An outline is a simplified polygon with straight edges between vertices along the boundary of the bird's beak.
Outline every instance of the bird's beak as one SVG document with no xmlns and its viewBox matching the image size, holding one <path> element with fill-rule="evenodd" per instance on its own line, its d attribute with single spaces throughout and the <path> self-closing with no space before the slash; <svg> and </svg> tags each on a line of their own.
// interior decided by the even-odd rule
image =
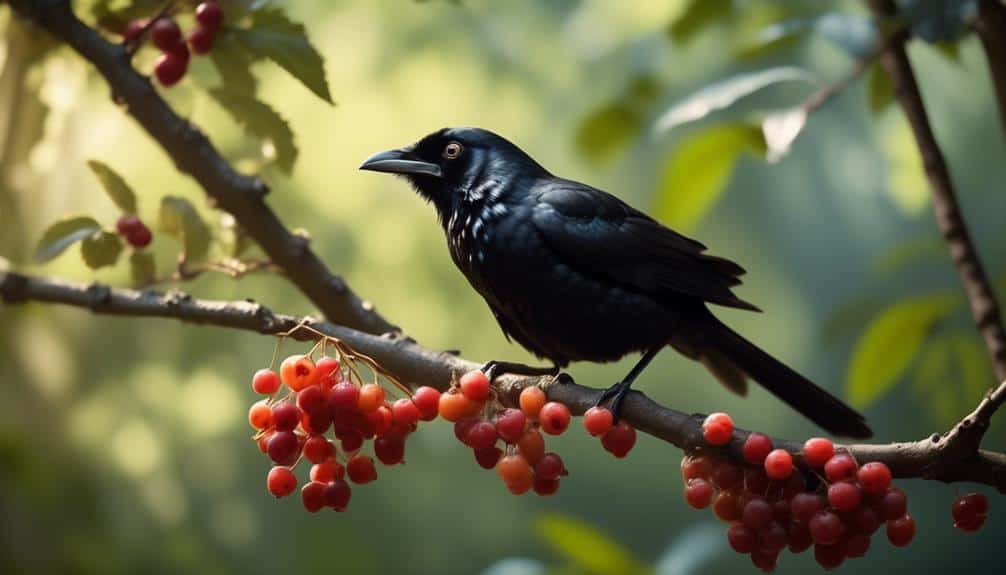
<svg viewBox="0 0 1006 575">
<path fill-rule="evenodd" d="M 417 159 L 407 147 L 380 152 L 365 160 L 359 169 L 380 172 L 408 175 L 427 175 L 439 178 L 443 176 L 439 165 Z"/>
</svg>

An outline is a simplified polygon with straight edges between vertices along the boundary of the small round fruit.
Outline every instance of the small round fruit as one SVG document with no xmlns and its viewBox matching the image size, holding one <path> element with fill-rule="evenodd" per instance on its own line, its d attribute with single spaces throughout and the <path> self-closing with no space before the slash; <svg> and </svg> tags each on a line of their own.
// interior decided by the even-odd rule
<svg viewBox="0 0 1006 575">
<path fill-rule="evenodd" d="M 421 386 L 414 391 L 412 399 L 420 413 L 420 419 L 424 421 L 433 421 L 438 415 L 438 408 L 441 395 L 439 391 L 433 388 L 426 386 Z"/>
<path fill-rule="evenodd" d="M 545 392 L 540 388 L 536 386 L 530 386 L 523 389 L 519 396 L 519 405 L 521 410 L 529 420 L 536 421 L 542 408 L 547 403 L 547 398 Z"/>
<path fill-rule="evenodd" d="M 337 384 L 328 392 L 327 399 L 330 409 L 336 412 L 356 412 L 360 394 L 360 388 L 352 382 L 345 381 Z"/>
<path fill-rule="evenodd" d="M 526 431 L 521 437 L 517 444 L 518 453 L 533 465 L 541 459 L 545 453 L 545 445 L 544 438 L 538 430 L 531 428 Z"/>
<path fill-rule="evenodd" d="M 818 511 L 822 510 L 825 506 L 825 502 L 824 498 L 817 494 L 804 492 L 796 495 L 790 500 L 790 511 L 791 519 L 796 523 L 806 525 Z"/>
<path fill-rule="evenodd" d="M 720 492 L 716 497 L 713 503 L 713 511 L 716 517 L 724 521 L 739 521 L 742 517 L 742 508 L 739 491 L 731 489 Z"/>
<path fill-rule="evenodd" d="M 713 464 L 709 477 L 714 486 L 721 490 L 734 488 L 740 486 L 743 481 L 743 470 L 737 465 L 726 459 L 717 459 Z"/>
<path fill-rule="evenodd" d="M 267 478 L 267 490 L 274 496 L 278 498 L 284 497 L 294 492 L 297 487 L 297 479 L 293 472 L 287 467 L 273 467 L 269 472 Z"/>
<path fill-rule="evenodd" d="M 490 383 L 486 374 L 478 370 L 474 370 L 463 375 L 460 379 L 459 384 L 461 391 L 469 400 L 477 402 L 482 402 L 489 398 L 490 394 Z"/>
<path fill-rule="evenodd" d="M 714 493 L 714 489 L 711 483 L 704 479 L 700 478 L 694 478 L 687 481 L 684 492 L 684 496 L 688 505 L 696 509 L 703 509 L 711 504 Z"/>
<path fill-rule="evenodd" d="M 793 473 L 793 462 L 792 457 L 785 449 L 775 449 L 768 454 L 764 461 L 764 468 L 769 479 L 782 480 L 787 478 Z"/>
<path fill-rule="evenodd" d="M 773 519 L 773 510 L 771 505 L 764 499 L 760 497 L 753 497 L 743 506 L 741 518 L 744 525 L 757 531 L 767 527 Z"/>
<path fill-rule="evenodd" d="M 494 446 L 487 449 L 474 449 L 473 452 L 478 465 L 484 469 L 491 469 L 495 468 L 499 460 L 502 456 L 503 452 L 500 448 Z"/>
<path fill-rule="evenodd" d="M 306 355 L 292 355 L 283 360 L 280 369 L 280 375 L 282 382 L 288 386 L 293 391 L 298 392 L 316 383 L 318 379 L 318 374 L 314 363 L 310 357 Z"/>
<path fill-rule="evenodd" d="M 567 406 L 558 402 L 552 401 L 546 403 L 541 409 L 538 416 L 540 425 L 543 432 L 552 435 L 559 435 L 565 432 L 570 423 L 571 417 L 571 412 Z"/>
<path fill-rule="evenodd" d="M 534 465 L 533 469 L 536 477 L 540 477 L 544 479 L 558 479 L 567 473 L 564 463 L 558 454 L 549 452 L 543 455 Z"/>
<path fill-rule="evenodd" d="M 587 410 L 583 416 L 583 423 L 584 427 L 589 434 L 593 436 L 602 436 L 610 430 L 614 424 L 614 420 L 612 412 L 605 407 L 595 406 Z"/>
<path fill-rule="evenodd" d="M 690 480 L 696 478 L 709 479 L 714 466 L 714 462 L 709 456 L 703 455 L 695 455 L 689 454 L 683 458 L 680 466 L 683 480 L 686 484 Z"/>
<path fill-rule="evenodd" d="M 374 452 L 377 459 L 387 466 L 392 466 L 400 463 L 404 460 L 405 450 L 405 440 L 399 437 L 389 436 L 383 436 L 374 439 Z"/>
<path fill-rule="evenodd" d="M 259 369 L 253 376 L 252 383 L 252 387 L 255 392 L 262 395 L 271 395 L 277 391 L 281 384 L 280 380 L 277 374 L 270 369 Z"/>
<path fill-rule="evenodd" d="M 363 385 L 360 389 L 359 396 L 357 403 L 357 408 L 360 412 L 365 413 L 374 412 L 384 403 L 385 397 L 385 393 L 384 388 L 377 384 L 371 383 Z"/>
<path fill-rule="evenodd" d="M 505 442 L 512 444 L 517 443 L 524 433 L 527 422 L 527 419 L 524 413 L 518 409 L 508 408 L 497 415 L 495 422 L 495 427 L 498 434 Z"/>
<path fill-rule="evenodd" d="M 540 496 L 550 496 L 557 492 L 561 481 L 558 478 L 554 479 L 547 479 L 537 476 L 535 476 L 533 483 L 533 489 L 536 494 Z"/>
<path fill-rule="evenodd" d="M 118 235 L 127 236 L 142 225 L 142 221 L 135 215 L 131 214 L 124 214 L 119 217 L 116 223 L 116 228 Z"/>
<path fill-rule="evenodd" d="M 857 558 L 865 556 L 870 547 L 870 536 L 864 533 L 855 533 L 846 540 L 846 550 L 845 548 L 846 557 L 851 558 Z"/>
<path fill-rule="evenodd" d="M 162 17 L 155 21 L 150 30 L 151 37 L 153 44 L 162 51 L 167 52 L 172 50 L 181 41 L 182 37 L 181 31 L 177 23 L 172 19 L 166 17 Z"/>
<path fill-rule="evenodd" d="M 325 487 L 325 482 L 312 481 L 304 485 L 301 491 L 301 496 L 302 504 L 308 512 L 315 513 L 322 509 L 325 505 L 325 499 L 324 495 Z"/>
<path fill-rule="evenodd" d="M 636 440 L 636 432 L 634 428 L 624 421 L 620 421 L 601 437 L 601 441 L 603 448 L 617 458 L 625 458 L 635 444 Z"/>
<path fill-rule="evenodd" d="M 351 497 L 352 491 L 350 485 L 345 481 L 341 479 L 337 479 L 326 484 L 323 492 L 325 505 L 337 511 L 342 511 L 347 507 Z"/>
<path fill-rule="evenodd" d="M 845 550 L 844 546 L 836 544 L 827 545 L 821 544 L 815 544 L 814 549 L 814 557 L 816 562 L 825 570 L 834 570 L 841 566 L 845 559 Z"/>
<path fill-rule="evenodd" d="M 130 231 L 125 237 L 128 244 L 134 248 L 142 249 L 150 245 L 152 238 L 152 232 L 146 225 L 141 222 L 138 227 Z"/>
<path fill-rule="evenodd" d="M 964 532 L 973 532 L 977 531 L 984 525 L 987 515 L 989 507 L 988 501 L 985 495 L 980 493 L 970 493 L 957 498 L 952 504 L 951 511 L 955 527 Z"/>
<path fill-rule="evenodd" d="M 278 431 L 272 435 L 267 444 L 267 451 L 269 456 L 277 465 L 286 466 L 291 465 L 296 462 L 300 452 L 300 445 L 296 435 L 290 431 Z"/>
<path fill-rule="evenodd" d="M 332 458 L 335 454 L 335 448 L 325 436 L 321 435 L 311 435 L 305 442 L 303 450 L 304 457 L 316 465 Z"/>
<path fill-rule="evenodd" d="M 834 445 L 829 439 L 819 438 L 811 438 L 806 441 L 803 446 L 803 452 L 804 460 L 809 467 L 816 469 L 821 469 L 834 454 Z"/>
<path fill-rule="evenodd" d="M 377 479 L 377 473 L 373 461 L 369 456 L 361 454 L 357 454 L 346 463 L 346 473 L 351 481 L 357 484 L 363 484 L 371 482 Z"/>
<path fill-rule="evenodd" d="M 831 484 L 828 488 L 827 496 L 829 503 L 836 511 L 847 513 L 854 511 L 859 507 L 862 500 L 862 493 L 859 486 L 854 483 L 844 481 Z"/>
<path fill-rule="evenodd" d="M 889 487 L 879 501 L 878 509 L 882 517 L 886 521 L 891 521 L 903 517 L 907 512 L 907 496 L 901 490 L 896 487 Z"/>
<path fill-rule="evenodd" d="M 888 521 L 886 530 L 889 541 L 896 547 L 904 547 L 911 543 L 916 531 L 916 525 L 914 519 L 910 514 L 906 513 L 902 517 Z"/>
<path fill-rule="evenodd" d="M 756 432 L 751 432 L 746 439 L 742 448 L 742 454 L 746 461 L 753 464 L 762 464 L 767 456 L 772 450 L 773 445 L 771 440 L 767 435 Z"/>
<path fill-rule="evenodd" d="M 208 0 L 200 3 L 196 8 L 195 15 L 196 21 L 204 28 L 213 32 L 218 30 L 223 20 L 223 11 L 220 5 L 215 0 Z"/>
<path fill-rule="evenodd" d="M 284 402 L 272 405 L 272 421 L 278 431 L 290 431 L 294 430 L 301 420 L 302 412 L 298 407 L 290 403 Z"/>
<path fill-rule="evenodd" d="M 392 410 L 394 417 L 395 424 L 402 426 L 410 426 L 418 422 L 420 417 L 420 411 L 412 399 L 406 398 L 402 398 L 395 401 L 392 406 Z"/>
<path fill-rule="evenodd" d="M 147 26 L 148 20 L 146 19 L 135 19 L 128 22 L 122 33 L 123 37 L 123 42 L 126 44 L 134 44 L 138 42 L 141 34 Z"/>
<path fill-rule="evenodd" d="M 808 524 L 811 536 L 816 544 L 823 545 L 833 545 L 840 540 L 844 532 L 844 526 L 840 517 L 836 514 L 830 511 L 826 511 L 822 510 L 815 513 Z"/>
<path fill-rule="evenodd" d="M 740 523 L 732 523 L 727 531 L 727 540 L 732 549 L 738 553 L 744 554 L 751 553 L 756 547 L 758 542 L 757 533 L 753 530 Z"/>
<path fill-rule="evenodd" d="M 187 61 L 183 58 L 175 54 L 166 52 L 160 55 L 155 63 L 154 70 L 154 74 L 160 84 L 166 87 L 169 87 L 177 83 L 184 75 L 187 70 Z"/>
<path fill-rule="evenodd" d="M 249 424 L 255 429 L 263 430 L 272 425 L 273 418 L 272 413 L 272 409 L 267 405 L 266 400 L 260 400 L 252 405 L 249 411 L 248 416 Z"/>
<path fill-rule="evenodd" d="M 526 492 L 533 487 L 534 476 L 533 471 L 529 463 L 524 458 L 515 454 L 502 457 L 497 464 L 496 468 L 498 474 L 511 492 L 515 494 L 521 494 Z"/>
<path fill-rule="evenodd" d="M 211 52 L 215 38 L 215 33 L 205 27 L 197 26 L 189 34 L 187 39 L 193 53 L 200 55 L 204 55 Z"/>
<path fill-rule="evenodd" d="M 857 475 L 858 466 L 854 458 L 849 453 L 838 453 L 830 458 L 824 465 L 824 470 L 826 478 L 831 482 L 835 482 L 851 480 L 855 480 Z"/>
<path fill-rule="evenodd" d="M 885 492 L 890 485 L 892 480 L 892 475 L 890 470 L 887 465 L 881 462 L 868 462 L 859 469 L 857 474 L 858 480 L 863 492 L 869 494 L 879 494 Z"/>
<path fill-rule="evenodd" d="M 731 440 L 734 428 L 734 424 L 731 418 L 728 414 L 720 412 L 710 414 L 706 417 L 703 423 L 703 435 L 706 442 L 712 445 L 720 446 L 725 445 Z"/>
<path fill-rule="evenodd" d="M 438 411 L 440 416 L 447 421 L 452 422 L 456 422 L 466 418 L 471 411 L 472 402 L 460 393 L 445 393 L 440 395 L 438 403 Z"/>
<path fill-rule="evenodd" d="M 488 421 L 478 420 L 473 423 L 467 431 L 465 443 L 476 450 L 485 450 L 494 447 L 498 438 L 498 434 L 495 426 Z"/>
<path fill-rule="evenodd" d="M 312 482 L 317 482 L 325 484 L 336 479 L 343 479 L 345 472 L 345 468 L 339 463 L 333 459 L 330 459 L 313 465 L 310 471 L 310 478 Z"/>
</svg>

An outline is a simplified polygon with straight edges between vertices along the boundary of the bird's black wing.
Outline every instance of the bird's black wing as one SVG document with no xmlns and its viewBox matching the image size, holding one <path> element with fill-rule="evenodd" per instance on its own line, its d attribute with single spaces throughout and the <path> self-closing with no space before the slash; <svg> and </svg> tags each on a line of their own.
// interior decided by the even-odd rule
<svg viewBox="0 0 1006 575">
<path fill-rule="evenodd" d="M 732 261 L 703 253 L 706 246 L 666 227 L 606 192 L 573 181 L 551 178 L 537 181 L 533 195 L 536 200 L 532 217 L 533 223 L 550 248 L 565 262 L 580 272 L 619 283 L 635 291 L 661 297 L 686 295 L 719 305 L 756 310 L 755 306 L 738 298 L 729 288 L 739 284 L 744 269 Z"/>
</svg>

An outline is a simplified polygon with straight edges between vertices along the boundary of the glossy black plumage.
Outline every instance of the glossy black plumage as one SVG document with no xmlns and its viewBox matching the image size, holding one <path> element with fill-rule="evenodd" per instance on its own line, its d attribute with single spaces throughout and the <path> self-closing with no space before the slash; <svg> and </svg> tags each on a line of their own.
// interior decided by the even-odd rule
<svg viewBox="0 0 1006 575">
<path fill-rule="evenodd" d="M 436 209 L 454 263 L 487 302 L 504 333 L 536 355 L 563 367 L 572 361 L 612 362 L 631 352 L 650 352 L 624 385 L 613 389 L 619 399 L 634 376 L 665 344 L 702 363 L 728 387 L 743 394 L 749 376 L 830 432 L 856 437 L 870 436 L 861 415 L 731 330 L 712 315 L 706 304 L 758 310 L 732 292 L 745 270 L 732 261 L 705 253 L 705 246 L 666 227 L 607 192 L 554 176 L 512 143 L 491 132 L 474 128 L 454 128 L 437 131 L 411 146 L 372 156 L 361 168 L 403 175 Z"/>
</svg>

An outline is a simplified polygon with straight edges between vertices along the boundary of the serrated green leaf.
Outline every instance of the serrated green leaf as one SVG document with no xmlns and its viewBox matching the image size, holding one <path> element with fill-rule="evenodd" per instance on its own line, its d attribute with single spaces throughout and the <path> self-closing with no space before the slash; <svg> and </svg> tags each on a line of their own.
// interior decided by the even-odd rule
<svg viewBox="0 0 1006 575">
<path fill-rule="evenodd" d="M 115 264 L 123 249 L 122 239 L 116 234 L 105 230 L 101 230 L 84 239 L 81 244 L 81 255 L 86 265 L 92 269 L 96 269 Z"/>
<path fill-rule="evenodd" d="M 666 132 L 678 126 L 705 118 L 712 113 L 729 107 L 741 99 L 767 87 L 784 82 L 800 81 L 812 83 L 814 76 L 806 70 L 790 66 L 782 66 L 746 73 L 739 74 L 706 86 L 697 92 L 676 103 L 661 115 L 655 123 L 654 132 Z"/>
<path fill-rule="evenodd" d="M 189 262 L 203 259 L 208 251 L 211 238 L 210 229 L 190 202 L 184 198 L 173 196 L 166 196 L 162 198 L 159 215 L 160 228 L 163 232 L 176 237 L 181 240 L 185 257 Z"/>
<path fill-rule="evenodd" d="M 129 260 L 131 281 L 133 286 L 139 288 L 147 286 L 156 279 L 156 267 L 153 254 L 147 251 L 133 251 Z"/>
<path fill-rule="evenodd" d="M 136 214 L 136 197 L 134 192 L 121 175 L 116 172 L 108 165 L 100 161 L 92 159 L 87 161 L 88 166 L 97 178 L 103 189 L 121 211 L 128 214 Z"/>
<path fill-rule="evenodd" d="M 703 30 L 711 25 L 727 20 L 732 15 L 732 0 L 690 0 L 683 11 L 670 25 L 668 29 L 668 34 L 675 42 L 682 43 L 687 42 Z"/>
<path fill-rule="evenodd" d="M 846 386 L 850 402 L 856 407 L 866 407 L 890 391 L 911 366 L 934 324 L 957 308 L 961 301 L 957 295 L 939 294 L 911 298 L 890 306 L 873 319 L 855 345 L 849 365 Z"/>
<path fill-rule="evenodd" d="M 209 56 L 220 77 L 221 85 L 231 92 L 248 95 L 255 95 L 257 87 L 257 81 L 251 70 L 251 66 L 257 58 L 245 48 L 243 44 L 239 42 L 233 29 L 225 26 L 219 32 Z"/>
<path fill-rule="evenodd" d="M 893 87 L 890 78 L 879 63 L 874 62 L 869 68 L 867 75 L 867 95 L 868 105 L 871 112 L 876 115 L 882 112 L 892 103 L 894 94 Z"/>
<path fill-rule="evenodd" d="M 536 531 L 554 550 L 563 556 L 584 572 L 596 575 L 628 575 L 650 573 L 649 568 L 641 562 L 629 551 L 609 536 L 583 521 L 565 515 L 549 514 L 541 517 L 536 521 Z"/>
<path fill-rule="evenodd" d="M 88 237 L 101 230 L 101 226 L 90 216 L 68 216 L 50 225 L 45 231 L 36 248 L 35 259 L 39 263 L 51 260 L 60 254 L 71 245 Z"/>
<path fill-rule="evenodd" d="M 228 90 L 215 88 L 208 91 L 232 117 L 240 125 L 251 135 L 269 143 L 275 151 L 274 161 L 281 170 L 289 175 L 299 153 L 294 140 L 294 135 L 286 120 L 268 105 L 249 94 L 241 94 Z"/>
<path fill-rule="evenodd" d="M 671 227 L 687 232 L 693 229 L 710 210 L 726 188 L 738 160 L 744 152 L 752 152 L 761 157 L 765 152 L 765 144 L 760 126 L 742 123 L 716 125 L 691 134 L 680 142 L 666 158 L 656 193 L 654 216 Z"/>
<path fill-rule="evenodd" d="M 575 135 L 575 146 L 578 152 L 591 161 L 603 162 L 614 159 L 638 133 L 641 127 L 641 118 L 630 108 L 618 101 L 598 107 L 580 122 Z"/>
<path fill-rule="evenodd" d="M 233 29 L 233 32 L 240 43 L 252 54 L 272 60 L 301 82 L 320 98 L 329 103 L 333 103 L 326 80 L 324 61 L 321 55 L 308 39 L 304 26 L 291 20 L 279 8 L 265 8 L 252 13 L 250 28 Z"/>
</svg>

